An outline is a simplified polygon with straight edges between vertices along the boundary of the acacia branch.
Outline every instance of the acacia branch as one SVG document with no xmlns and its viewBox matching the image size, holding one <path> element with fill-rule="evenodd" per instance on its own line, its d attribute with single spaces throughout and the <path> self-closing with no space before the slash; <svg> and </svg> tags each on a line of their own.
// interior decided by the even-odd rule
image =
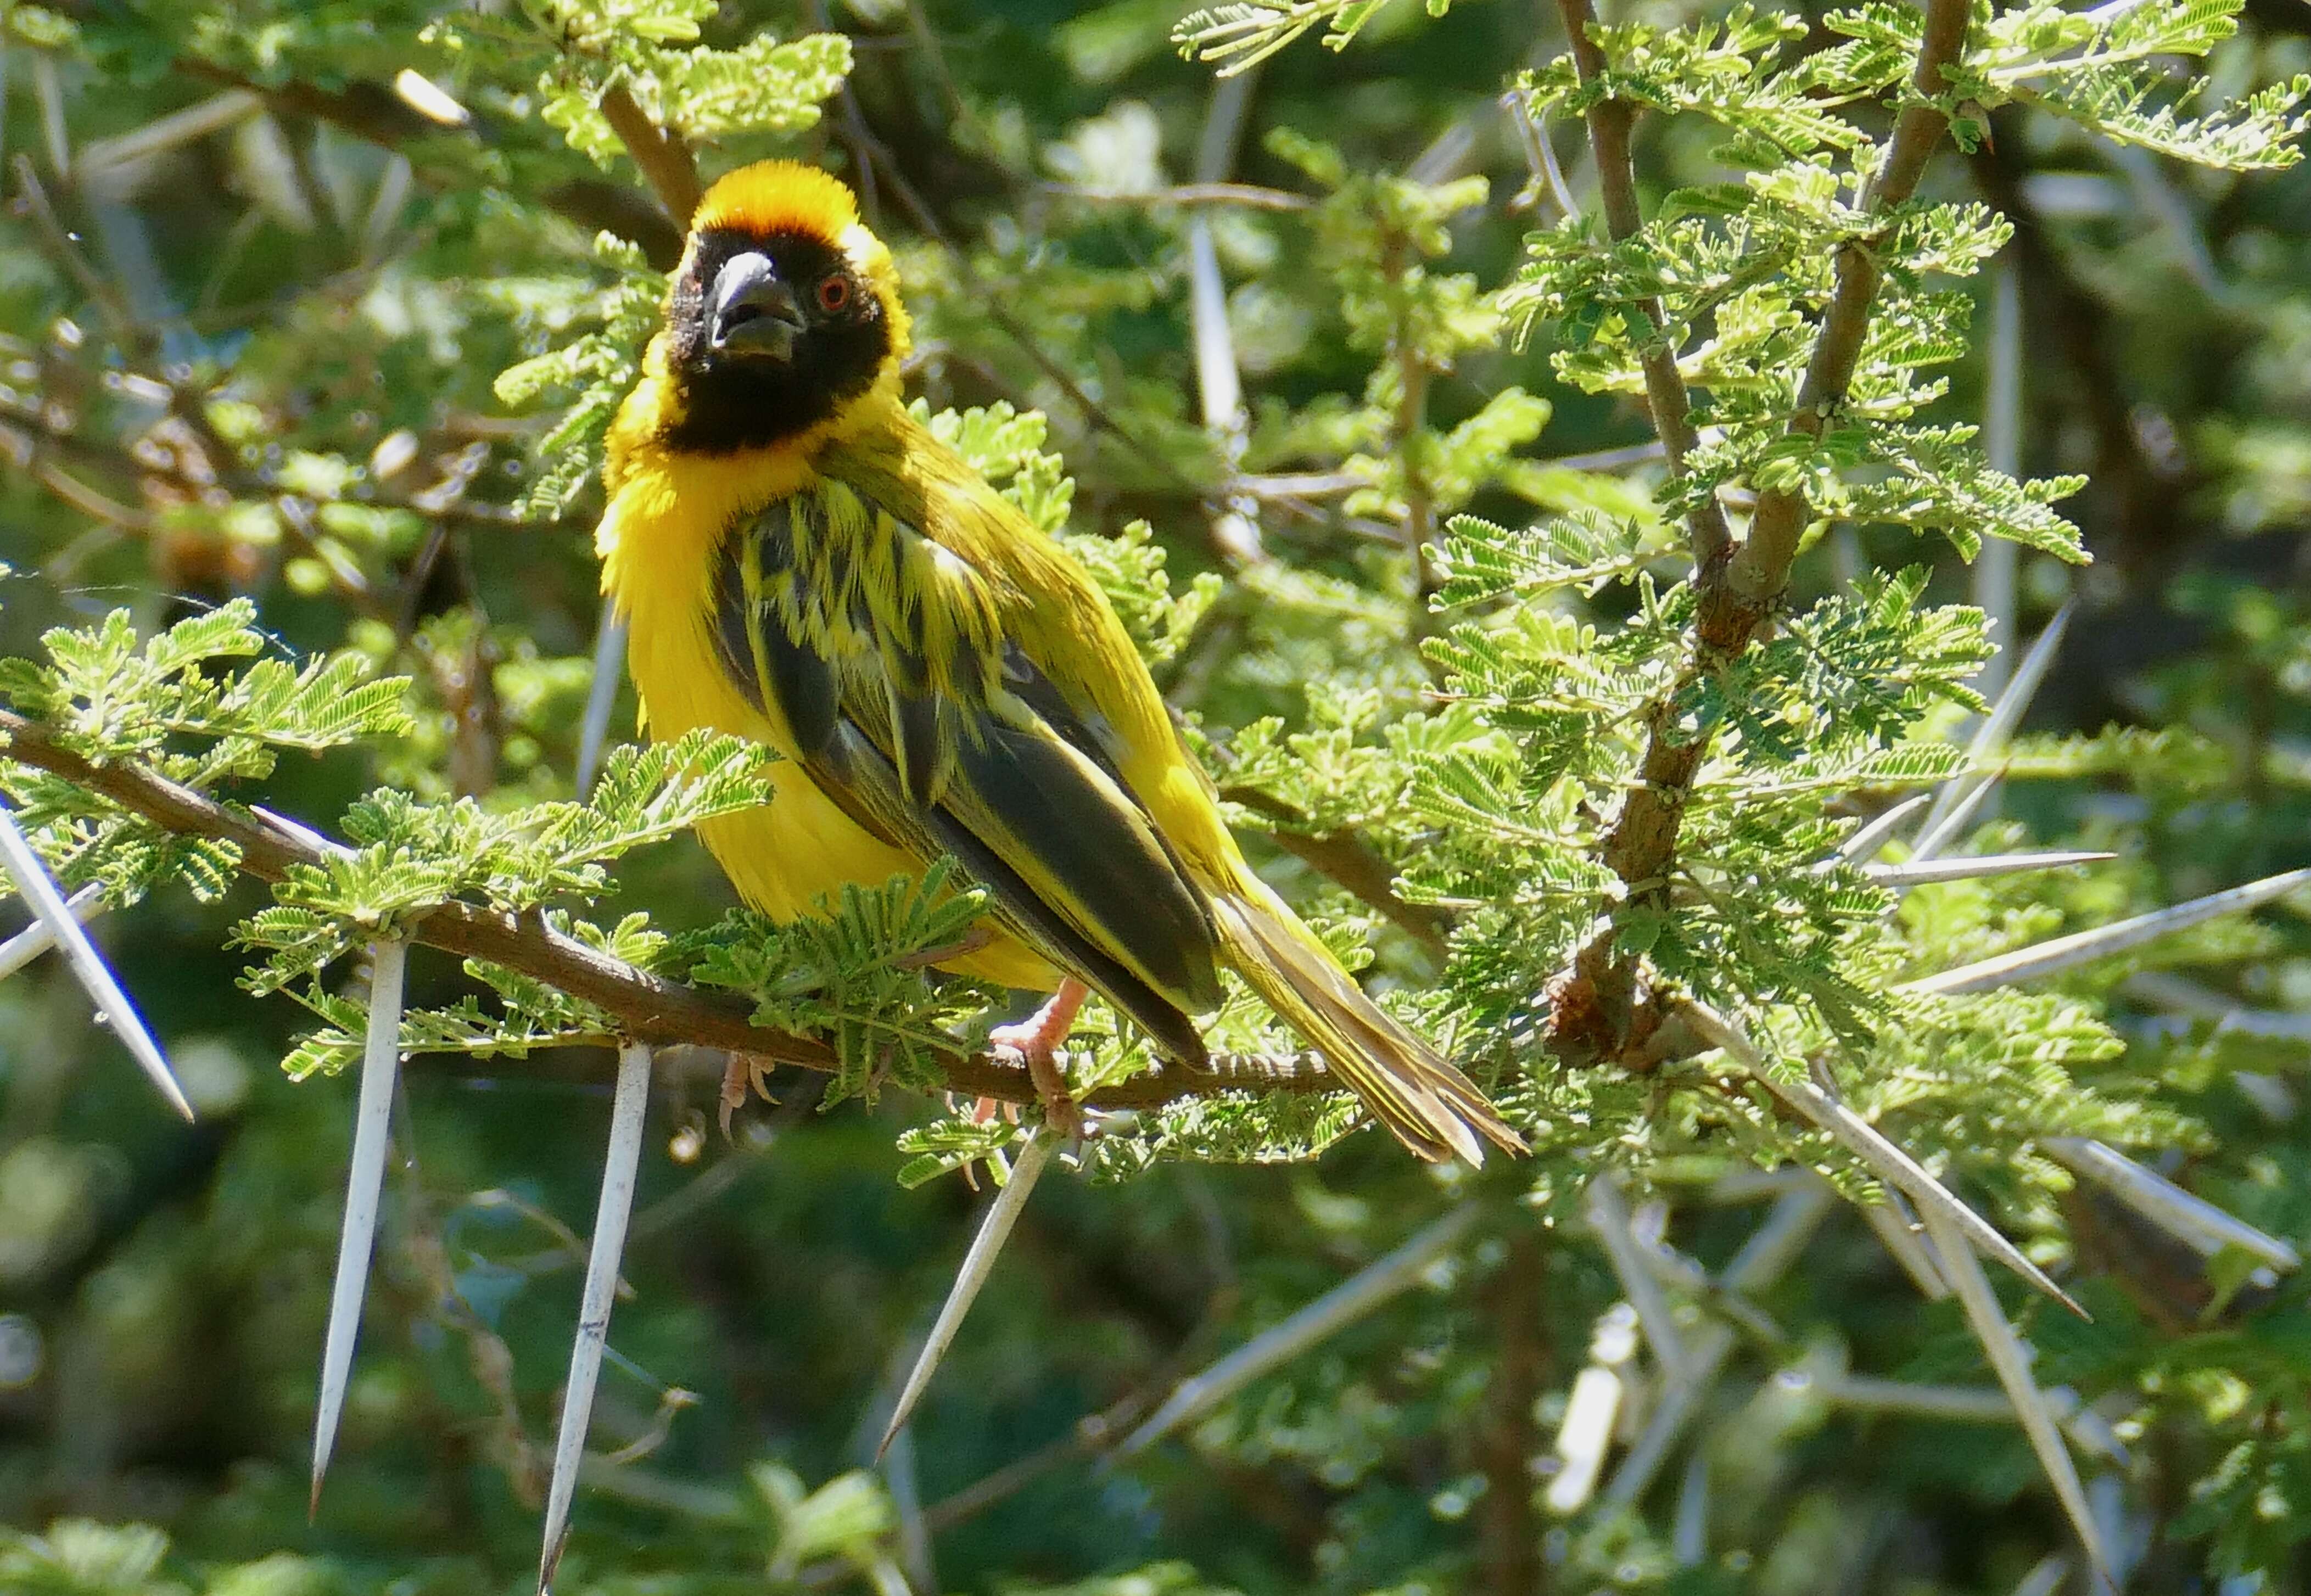
<svg viewBox="0 0 2311 1596">
<path fill-rule="evenodd" d="M 1443 916 L 1433 906 L 1408 902 L 1394 890 L 1394 866 L 1351 830 L 1310 830 L 1308 818 L 1293 806 L 1256 789 L 1234 785 L 1222 789 L 1221 797 L 1276 822 L 1278 828 L 1268 833 L 1269 840 L 1387 917 L 1440 963 L 1447 955 L 1447 926 Z"/>
<path fill-rule="evenodd" d="M 1782 595 L 1810 510 L 1804 493 L 1792 489 L 1773 489 L 1760 494 L 1749 536 L 1731 559 L 1722 582 L 1704 585 L 1699 627 L 1705 645 L 1719 654 L 1739 653 Z M 1921 51 L 1912 77 L 1912 99 L 1898 116 L 1879 168 L 1862 193 L 1862 209 L 1881 214 L 1907 202 L 1948 126 L 1948 118 L 1932 100 L 1946 91 L 1942 69 L 1959 59 L 1970 13 L 1963 0 L 1929 0 Z M 1790 435 L 1818 439 L 1830 414 L 1845 397 L 1867 334 L 1870 312 L 1884 273 L 1874 250 L 1880 238 L 1844 241 L 1836 254 L 1833 291 L 1788 427 Z"/>
<path fill-rule="evenodd" d="M 336 90 L 294 80 L 278 85 L 262 83 L 197 57 L 181 57 L 171 64 L 176 72 L 201 83 L 257 93 L 275 114 L 319 120 L 371 144 L 411 155 L 415 177 L 432 189 L 454 190 L 472 186 L 473 175 L 453 161 L 430 156 L 425 141 L 446 139 L 453 135 L 409 107 L 388 83 L 355 77 Z M 680 257 L 686 210 L 672 220 L 641 191 L 599 179 L 583 178 L 562 182 L 536 197 L 584 229 L 610 231 L 641 247 L 654 266 L 668 270 Z M 485 147 L 496 143 L 493 121 L 484 114 L 458 135 Z"/>
<path fill-rule="evenodd" d="M 599 96 L 597 107 L 624 144 L 652 190 L 678 227 L 686 227 L 703 193 L 690 149 L 679 132 L 658 125 L 637 103 L 623 83 L 615 83 Z"/>
<path fill-rule="evenodd" d="M 1689 395 L 1666 334 L 1667 318 L 1662 301 L 1656 296 L 1639 304 L 1652 328 L 1638 348 L 1651 422 L 1665 449 L 1672 479 L 1683 475 L 1684 458 L 1698 444 Z M 1635 108 L 1609 96 L 1591 106 L 1585 118 L 1600 182 L 1601 205 L 1609 238 L 1618 244 L 1635 237 L 1643 228 L 1631 144 Z M 1557 0 L 1578 76 L 1584 88 L 1592 87 L 1609 69 L 1601 48 L 1588 33 L 1595 20 L 1591 0 Z M 1714 570 L 1731 545 L 1731 534 L 1723 510 L 1713 493 L 1696 505 L 1687 517 L 1688 542 L 1696 571 Z"/>
<path fill-rule="evenodd" d="M 743 1000 L 705 992 L 624 963 L 552 929 L 543 919 L 450 899 L 413 916 L 403 929 L 414 942 L 520 972 L 605 1012 L 626 1038 L 664 1045 L 691 1043 L 825 1072 L 837 1069 L 836 1054 L 822 1042 L 755 1025 Z M 238 851 L 240 868 L 268 883 L 283 880 L 293 867 L 326 865 L 330 845 L 315 835 L 263 813 L 222 802 L 134 763 L 98 763 L 67 746 L 48 727 L 0 709 L 6 758 L 51 773 L 175 834 L 230 842 Z M 1184 1098 L 1238 1091 L 1330 1091 L 1342 1088 L 1316 1055 L 1218 1054 L 1202 1069 L 1164 1064 L 1087 1095 L 1094 1109 L 1151 1108 Z M 1004 1057 L 984 1053 L 937 1053 L 934 1063 L 955 1093 L 1024 1103 L 1038 1101 L 1025 1068 Z"/>
<path fill-rule="evenodd" d="M 1747 649 L 1782 597 L 1811 506 L 1803 492 L 1776 488 L 1758 494 L 1748 537 L 1739 545 L 1719 545 L 1722 558 L 1703 557 L 1704 531 L 1695 528 L 1697 615 L 1687 662 L 1674 683 L 1647 706 L 1641 773 L 1604 841 L 1601 856 L 1624 885 L 1626 905 L 1657 906 L 1665 900 L 1686 805 L 1711 742 L 1711 731 L 1686 727 L 1683 706 L 1698 683 L 1724 670 Z M 1553 1045 L 1569 1061 L 1643 1060 L 1657 1019 L 1637 990 L 1638 959 L 1617 950 L 1618 915 L 1581 949 L 1548 993 Z M 1908 200 L 1949 123 L 1932 98 L 1944 92 L 1943 70 L 1960 57 L 1968 21 L 1967 0 L 1927 0 L 1925 25 L 1911 90 L 1861 201 L 1864 210 L 1882 214 Z M 1874 254 L 1882 234 L 1843 243 L 1836 257 L 1834 283 L 1787 432 L 1818 439 L 1852 382 L 1883 272 Z M 1618 240 L 1641 227 L 1628 139 L 1634 108 L 1608 97 L 1591 108 L 1587 117 L 1610 232 Z M 1654 421 L 1675 473 L 1692 436 L 1690 416 L 1672 353 L 1664 346 L 1644 352 Z M 1608 70 L 1602 51 L 1590 36 L 1591 0 L 1560 0 L 1580 80 L 1587 86 Z"/>
</svg>

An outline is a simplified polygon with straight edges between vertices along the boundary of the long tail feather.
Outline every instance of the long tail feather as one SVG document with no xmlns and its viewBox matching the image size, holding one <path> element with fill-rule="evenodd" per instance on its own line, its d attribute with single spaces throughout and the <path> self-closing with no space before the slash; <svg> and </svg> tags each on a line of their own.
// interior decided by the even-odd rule
<svg viewBox="0 0 2311 1596">
<path fill-rule="evenodd" d="M 1254 882 L 1239 893 L 1215 895 L 1215 910 L 1229 961 L 1268 1004 L 1329 1061 L 1384 1126 L 1417 1156 L 1440 1163 L 1457 1156 L 1474 1166 L 1483 1163 L 1478 1133 L 1505 1150 L 1522 1154 L 1527 1147 L 1472 1081 L 1414 1033 L 1373 1003 L 1287 906 Z"/>
</svg>

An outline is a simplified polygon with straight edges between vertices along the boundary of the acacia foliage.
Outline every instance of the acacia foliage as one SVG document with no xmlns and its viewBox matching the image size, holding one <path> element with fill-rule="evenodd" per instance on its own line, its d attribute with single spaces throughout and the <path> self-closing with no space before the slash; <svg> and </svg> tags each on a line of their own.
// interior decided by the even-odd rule
<svg viewBox="0 0 2311 1596">
<path fill-rule="evenodd" d="M 2107 465 L 2148 423 L 2087 441 L 2100 395 L 2043 400 L 2034 476 L 1993 466 L 1979 432 L 1979 276 L 2016 249 L 2016 220 L 1970 187 L 2086 163 L 2106 208 L 2082 222 L 2026 214 L 2054 272 L 2154 351 L 2174 329 L 2132 311 L 2265 328 L 2178 417 L 2203 481 L 2192 510 L 2236 529 L 2295 528 L 2306 480 L 2302 39 L 2238 34 L 2223 1 L 1982 8 L 1932 103 L 1950 134 L 1923 190 L 1873 205 L 1889 125 L 1913 99 L 1919 14 L 1898 4 L 1810 17 L 1739 9 L 1600 26 L 1592 73 L 1524 15 L 1324 1 L 1231 6 L 1177 24 L 1211 63 L 1268 73 L 1241 167 L 1265 186 L 1216 207 L 1173 186 L 1205 170 L 1208 79 L 1164 48 L 1170 17 L 1111 5 L 1032 38 L 1031 17 L 857 5 L 837 16 L 697 0 L 538 0 L 505 8 L 142 5 L 9 12 L 12 147 L 65 219 L 28 216 L 4 279 L 19 515 L 0 698 L 101 763 L 130 760 L 233 801 L 283 807 L 349 845 L 268 894 L 236 888 L 230 847 L 187 842 L 16 763 L 0 785 L 68 884 L 95 883 L 165 1030 L 215 1036 L 211 1107 L 235 1128 L 201 1201 L 106 1196 L 145 1131 L 29 1089 L 4 1155 L 34 1313 L 59 1355 L 12 1465 L 4 1571 L 29 1589 L 498 1589 L 521 1567 L 564 1305 L 559 1234 L 585 1213 L 597 1117 L 568 1088 L 522 1090 L 526 1110 L 422 1076 L 371 1415 L 314 1539 L 295 1526 L 312 1294 L 275 1260 L 319 1254 L 339 1103 L 251 1073 L 285 1053 L 289 1076 L 340 1068 L 358 1051 L 358 952 L 452 896 L 656 971 L 751 997 L 764 1024 L 824 1035 L 833 1078 L 712 1150 L 679 1103 L 640 1304 L 619 1310 L 633 1380 L 605 1422 L 658 1457 L 589 1504 L 567 1583 L 602 1591 L 883 1583 L 920 1556 L 903 1531 L 909 1497 L 938 1495 L 1285 1313 L 1452 1198 L 1486 1221 L 1429 1285 L 1254 1387 L 1099 1489 L 1068 1470 L 937 1548 L 949 1585 L 1089 1580 L 1068 1589 L 2005 1589 L 2065 1539 L 2019 1440 L 1855 1416 L 1851 1371 L 1914 1385 L 1986 1382 L 1954 1309 L 1918 1304 L 1850 1211 L 1747 1310 L 1667 1256 L 1675 1313 L 1703 1336 L 1740 1328 L 1730 1374 L 1681 1453 L 1715 1494 L 1675 1480 L 1561 1521 L 1536 1500 L 1555 1423 L 1630 1289 L 1574 1220 L 1601 1169 L 1658 1198 L 1653 1231 L 1712 1266 L 1747 1225 L 1722 1202 L 1758 1168 L 1814 1170 L 1863 1200 L 1882 1195 L 1842 1148 L 1731 1077 L 1722 1054 L 1570 1065 L 1552 1045 L 1565 973 L 1592 950 L 1737 1019 L 1798 1080 L 1809 1070 L 1986 1209 L 2096 1310 L 2090 1325 L 2036 1309 L 2043 1384 L 2069 1383 L 2125 1447 L 2095 1466 L 2155 1541 L 2141 1588 L 2288 1577 L 2310 1520 L 2299 1287 L 2160 1248 L 2081 1193 L 2049 1138 L 2090 1136 L 2148 1158 L 2247 1217 L 2298 1235 L 2311 1175 L 2291 1093 L 2240 1094 L 2241 1031 L 2142 1019 L 2167 969 L 2213 1013 L 2284 1004 L 2301 983 L 2288 922 L 2220 922 L 2049 985 L 1965 997 L 1905 991 L 1905 981 L 2295 860 L 2299 605 L 2205 576 L 2182 599 L 2222 641 L 2129 682 L 2133 730 L 2031 735 L 1999 755 L 2031 793 L 1969 843 L 2112 846 L 2092 872 L 1896 886 L 1838 853 L 1864 815 L 1960 774 L 1984 617 L 1962 601 L 1964 563 L 2002 541 L 2022 549 L 2028 617 L 2097 548 L 2081 467 Z M 694 849 L 633 852 L 763 791 L 761 754 L 705 741 L 616 754 L 580 804 L 570 786 L 594 623 L 585 533 L 601 435 L 648 333 L 667 265 L 666 222 L 640 186 L 612 93 L 708 170 L 801 153 L 847 171 L 900 249 L 932 426 L 1072 544 L 1118 603 L 1264 860 L 1386 1000 L 1443 1040 L 1498 1092 L 1535 1156 L 1481 1176 L 1408 1170 L 1326 1095 L 1203 1095 L 1117 1121 L 1046 1241 L 1047 1280 L 990 1304 L 887 1487 L 851 1470 L 850 1422 L 928 1297 L 949 1247 L 892 1190 L 999 1165 L 1016 1130 L 938 1103 L 935 1055 L 982 1035 L 991 994 L 924 973 L 968 918 L 946 882 L 868 886 L 783 930 L 727 911 Z M 522 972 L 424 971 L 402 1035 L 433 1060 L 528 1060 L 609 1027 Z M 1708 573 L 1688 524 L 1714 505 L 1798 497 L 1813 524 L 1772 626 L 1722 658 L 1698 646 Z M 230 1422 L 196 1394 L 99 1454 L 98 1481 L 159 1465 L 178 1550 L 116 1492 L 74 1481 L 70 1397 L 112 1413 L 167 1387 L 150 1357 L 191 1319 L 267 1394 Z M 1610 866 L 1651 739 L 1706 747 L 1682 794 L 1670 877 L 1631 882 Z M 1600 103 L 1641 109 L 1642 227 L 1609 237 L 1581 120 Z M 1850 381 L 1809 413 L 1802 381 L 1853 251 L 1880 279 Z M 1696 443 L 1671 471 L 1594 452 L 1639 441 L 1648 356 L 1671 357 L 1694 405 Z M 1191 262 L 1216 266 L 1250 402 L 1203 414 Z M 1616 1370 L 1633 1414 L 1661 1414 L 1681 1372 L 1659 1340 Z M 1153 1062 L 1111 1017 L 1090 1016 L 1084 1086 Z M 156 140 L 146 126 L 222 87 L 253 97 L 209 131 Z M 1214 1042 L 1255 1055 L 1293 1044 L 1239 994 Z M 289 995 L 320 1022 L 217 1006 L 214 976 Z M 430 74 L 465 119 L 383 87 L 404 68 Z M 232 196 L 196 201 L 171 179 L 229 173 Z"/>
</svg>

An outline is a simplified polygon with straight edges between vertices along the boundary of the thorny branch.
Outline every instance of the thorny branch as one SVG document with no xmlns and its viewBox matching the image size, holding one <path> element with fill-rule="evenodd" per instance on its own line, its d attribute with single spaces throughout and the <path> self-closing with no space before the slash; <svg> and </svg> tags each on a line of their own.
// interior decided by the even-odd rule
<svg viewBox="0 0 2311 1596">
<path fill-rule="evenodd" d="M 1641 773 L 1603 842 L 1604 859 L 1624 885 L 1626 905 L 1655 905 L 1666 897 L 1687 800 L 1711 742 L 1710 730 L 1687 725 L 1687 703 L 1699 682 L 1727 668 L 1747 650 L 1782 597 L 1811 507 L 1802 492 L 1778 488 L 1758 494 L 1747 538 L 1731 544 L 1714 495 L 1696 511 L 1691 527 L 1698 608 L 1688 659 L 1674 683 L 1647 707 Z M 1619 1060 L 1642 1066 L 1659 1018 L 1639 984 L 1638 957 L 1617 951 L 1618 925 L 1610 920 L 1584 945 L 1548 991 L 1552 1045 L 1569 1062 Z M 1862 204 L 1880 214 L 1908 200 L 1948 124 L 1933 99 L 1944 92 L 1943 69 L 1960 57 L 1969 14 L 1966 0 L 1928 0 L 1923 40 L 1912 78 L 1912 98 L 1900 113 Z M 1837 252 L 1832 300 L 1824 314 L 1788 429 L 1792 435 L 1818 439 L 1852 380 L 1882 275 L 1870 239 L 1848 241 Z M 1589 109 L 1588 123 L 1609 233 L 1618 241 L 1641 227 L 1629 139 L 1634 106 L 1608 97 Z M 1695 440 L 1688 400 L 1670 349 L 1658 340 L 1643 351 L 1650 409 L 1674 474 Z M 1581 82 L 1589 86 L 1609 69 L 1602 51 L 1588 31 L 1595 20 L 1589 0 L 1559 0 Z"/>
<path fill-rule="evenodd" d="M 427 187 L 445 190 L 469 185 L 473 178 L 452 161 L 426 159 L 425 140 L 449 137 L 444 129 L 410 108 L 388 83 L 355 77 L 335 90 L 296 80 L 276 85 L 257 82 L 203 59 L 187 57 L 171 63 L 174 71 L 197 83 L 257 93 L 275 114 L 320 121 L 381 149 L 414 152 L 414 176 Z M 546 206 L 587 230 L 607 230 L 641 246 L 655 267 L 668 270 L 681 254 L 682 217 L 670 218 L 641 190 L 598 178 L 562 182 L 538 196 Z M 489 119 L 480 118 L 458 135 L 485 147 L 493 143 Z"/>
<path fill-rule="evenodd" d="M 425 911 L 402 928 L 414 942 L 521 972 L 606 1012 L 626 1037 L 661 1044 L 691 1043 L 824 1072 L 837 1068 L 834 1051 L 818 1041 L 754 1025 L 743 1002 L 714 996 L 609 957 L 551 928 L 544 920 L 451 899 Z M 292 866 L 324 864 L 326 843 L 269 815 L 225 803 L 137 764 L 97 763 L 64 744 L 47 726 L 0 710 L 6 758 L 57 775 L 174 834 L 225 841 L 239 850 L 240 868 L 270 883 L 284 879 Z M 1090 1107 L 1111 1110 L 1151 1108 L 1181 1099 L 1237 1091 L 1298 1093 L 1342 1089 L 1318 1056 L 1220 1055 L 1204 1070 L 1162 1065 L 1087 1095 Z M 962 1095 L 1025 1103 L 1038 1101 L 1025 1068 L 1000 1055 L 949 1053 L 935 1059 L 948 1088 Z"/>
<path fill-rule="evenodd" d="M 1601 205 L 1609 238 L 1618 244 L 1643 230 L 1631 143 L 1635 108 L 1628 102 L 1606 97 L 1589 109 L 1586 118 L 1600 182 Z M 1689 396 L 1672 349 L 1657 331 L 1668 325 L 1661 301 L 1657 297 L 1639 306 L 1657 332 L 1640 351 L 1651 422 L 1665 449 L 1672 478 L 1682 474 L 1684 458 L 1698 443 Z M 1601 49 L 1588 32 L 1595 19 L 1591 0 L 1557 0 L 1582 85 L 1588 87 L 1609 69 Z M 1689 544 L 1697 571 L 1714 570 L 1730 546 L 1731 536 L 1722 509 L 1712 496 L 1695 508 L 1688 519 Z"/>
<path fill-rule="evenodd" d="M 703 193 L 690 149 L 679 132 L 660 126 L 643 111 L 623 83 L 615 83 L 599 96 L 598 109 L 624 144 L 652 190 L 678 225 L 686 225 Z"/>
</svg>

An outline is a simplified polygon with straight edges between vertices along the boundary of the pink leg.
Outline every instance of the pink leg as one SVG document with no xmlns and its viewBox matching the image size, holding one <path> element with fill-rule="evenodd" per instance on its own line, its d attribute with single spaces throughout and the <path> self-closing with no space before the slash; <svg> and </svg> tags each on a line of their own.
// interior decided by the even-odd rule
<svg viewBox="0 0 2311 1596">
<path fill-rule="evenodd" d="M 1065 978 L 1059 990 L 1032 1018 L 1021 1024 L 997 1027 L 989 1036 L 991 1046 L 1018 1053 L 1025 1061 L 1045 1112 L 1046 1121 L 1061 1137 L 1073 1138 L 1083 1134 L 1082 1112 L 1069 1094 L 1055 1058 L 1090 990 L 1074 978 Z"/>
<path fill-rule="evenodd" d="M 774 1102 L 768 1089 L 768 1078 L 775 1061 L 759 1055 L 732 1052 L 728 1057 L 724 1079 L 719 1093 L 719 1127 L 727 1141 L 730 1138 L 733 1112 L 746 1104 L 750 1095 L 758 1095 L 769 1102 Z"/>
</svg>

